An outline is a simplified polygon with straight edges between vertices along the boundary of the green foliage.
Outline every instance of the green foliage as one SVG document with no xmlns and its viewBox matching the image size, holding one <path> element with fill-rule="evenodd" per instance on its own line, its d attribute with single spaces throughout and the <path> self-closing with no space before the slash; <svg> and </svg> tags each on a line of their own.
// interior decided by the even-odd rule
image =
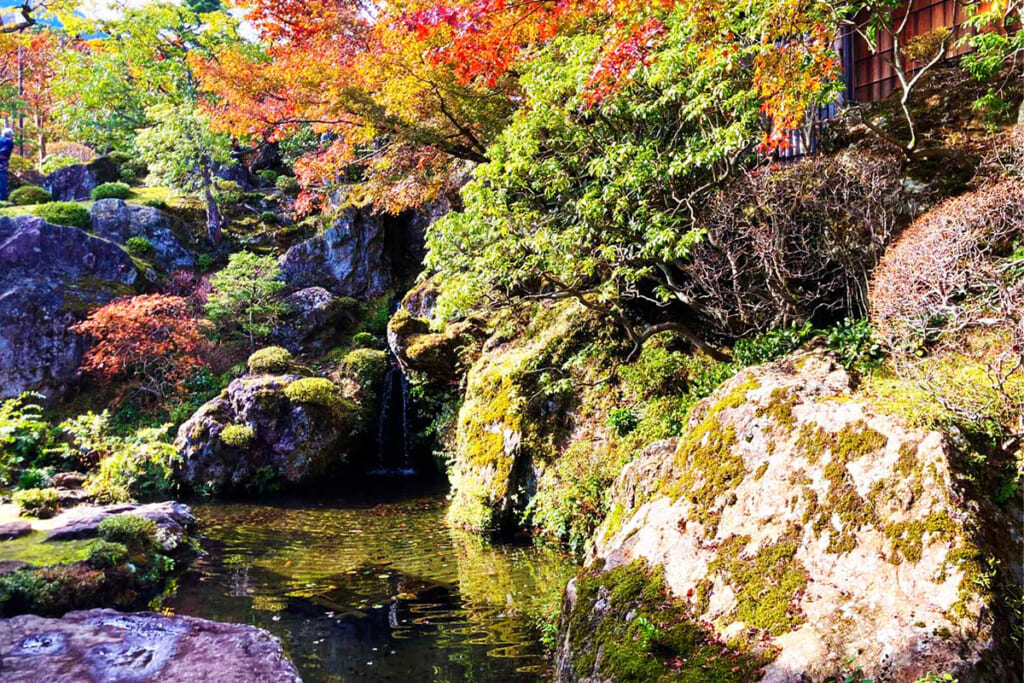
<svg viewBox="0 0 1024 683">
<path fill-rule="evenodd" d="M 635 408 L 627 406 L 612 409 L 609 413 L 607 421 L 607 425 L 613 429 L 618 436 L 624 436 L 635 430 L 639 424 L 642 415 Z"/>
<path fill-rule="evenodd" d="M 51 474 L 49 468 L 27 468 L 20 473 L 16 485 L 16 489 L 41 489 L 49 486 L 51 478 Z"/>
<path fill-rule="evenodd" d="M 34 215 L 52 224 L 86 229 L 91 225 L 91 219 L 89 211 L 83 206 L 75 202 L 52 202 L 37 206 L 33 211 Z"/>
<path fill-rule="evenodd" d="M 35 164 L 30 159 L 13 153 L 8 163 L 9 170 L 15 174 L 22 174 L 35 169 Z"/>
<path fill-rule="evenodd" d="M 291 353 L 282 347 L 270 346 L 259 350 L 250 355 L 247 364 L 249 372 L 257 374 L 281 374 L 286 373 L 294 369 L 294 359 Z"/>
<path fill-rule="evenodd" d="M 292 382 L 286 386 L 284 392 L 287 398 L 293 402 L 317 405 L 341 413 L 349 408 L 343 400 L 338 389 L 329 379 L 313 377 L 315 378 L 303 378 Z"/>
<path fill-rule="evenodd" d="M 298 180 L 294 177 L 282 175 L 275 180 L 275 187 L 282 192 L 286 194 L 294 194 L 298 193 L 300 186 Z"/>
<path fill-rule="evenodd" d="M 93 200 L 112 199 L 128 199 L 132 194 L 132 190 L 127 184 L 119 182 L 102 183 L 96 187 L 91 191 L 90 196 Z"/>
<path fill-rule="evenodd" d="M 258 172 L 257 175 L 259 177 L 261 185 L 266 186 L 274 187 L 279 176 L 279 174 L 273 170 L 269 169 L 265 169 Z"/>
<path fill-rule="evenodd" d="M 101 538 L 108 542 L 121 544 L 130 550 L 145 550 L 153 547 L 156 541 L 157 526 L 155 522 L 144 517 L 128 514 L 121 514 L 106 518 L 99 525 L 98 530 Z"/>
<path fill-rule="evenodd" d="M 885 360 L 886 354 L 884 348 L 867 319 L 845 319 L 843 322 L 824 331 L 828 348 L 838 355 L 842 364 L 848 369 L 855 369 L 861 372 L 869 371 L 875 369 Z"/>
<path fill-rule="evenodd" d="M 16 490 L 13 497 L 23 515 L 44 519 L 52 517 L 57 511 L 59 504 L 59 492 L 53 488 Z"/>
<path fill-rule="evenodd" d="M 743 367 L 757 365 L 778 359 L 799 348 L 816 334 L 809 322 L 801 326 L 794 325 L 790 327 L 769 331 L 751 338 L 742 339 L 738 340 L 733 350 L 733 359 L 738 366 Z"/>
<path fill-rule="evenodd" d="M 11 191 L 9 198 L 12 204 L 18 206 L 22 206 L 47 203 L 52 200 L 52 196 L 50 192 L 41 187 L 34 185 L 25 185 Z"/>
<path fill-rule="evenodd" d="M 126 242 L 125 248 L 128 253 L 137 257 L 144 257 L 150 254 L 153 250 L 153 245 L 151 241 L 145 237 L 139 236 L 129 238 Z"/>
<path fill-rule="evenodd" d="M 38 402 L 45 398 L 40 394 L 24 393 L 19 396 L 0 403 L 0 483 L 10 483 L 18 470 L 24 465 L 33 463 L 53 442 L 52 428 L 43 416 L 43 408 Z"/>
<path fill-rule="evenodd" d="M 222 442 L 229 447 L 238 448 L 245 448 L 249 446 L 255 438 L 255 431 L 251 426 L 245 425 L 232 424 L 224 427 L 219 436 Z"/>
<path fill-rule="evenodd" d="M 262 256 L 247 252 L 239 252 L 231 255 L 227 266 L 211 278 L 212 290 L 205 305 L 206 313 L 217 326 L 223 338 L 240 329 L 248 338 L 251 350 L 255 350 L 256 340 L 268 336 L 280 318 L 289 309 L 278 297 L 285 284 L 279 279 L 280 272 L 276 259 L 270 255 Z"/>
<path fill-rule="evenodd" d="M 360 386 L 367 387 L 375 387 L 387 370 L 387 354 L 383 351 L 365 348 L 360 348 L 349 352 L 345 357 L 343 363 L 343 369 L 345 373 L 351 375 Z"/>
<path fill-rule="evenodd" d="M 207 253 L 203 253 L 198 256 L 197 261 L 197 265 L 200 271 L 205 273 L 211 271 L 215 264 L 215 257 Z"/>
<path fill-rule="evenodd" d="M 109 570 L 119 566 L 128 560 L 128 549 L 125 544 L 118 542 L 113 542 L 105 540 L 99 540 L 94 543 L 90 549 L 88 560 L 89 564 L 97 569 L 104 570 Z"/>
<path fill-rule="evenodd" d="M 148 207 L 153 208 L 164 211 L 168 210 L 168 205 L 164 200 L 154 199 L 147 199 L 143 201 L 143 205 Z M 208 254 L 199 255 L 201 260 L 203 256 L 210 258 Z M 208 271 L 208 268 L 204 269 Z"/>
<path fill-rule="evenodd" d="M 180 104 L 162 103 L 150 107 L 145 111 L 150 126 L 138 132 L 135 143 L 141 160 L 145 162 L 150 172 L 150 182 L 186 191 L 195 191 L 201 188 L 205 181 L 201 165 L 196 163 L 196 159 L 225 163 L 230 159 L 230 141 L 227 136 L 210 132 L 208 117 L 192 104 Z M 231 195 L 219 194 L 223 200 L 232 199 Z M 238 193 L 237 201 L 240 197 L 240 187 Z"/>
<path fill-rule="evenodd" d="M 260 215 L 262 221 L 269 224 L 276 224 L 278 221 L 278 217 L 276 213 L 272 211 L 263 211 Z"/>
<path fill-rule="evenodd" d="M 366 331 L 357 333 L 353 336 L 352 341 L 353 346 L 360 347 L 375 347 L 378 343 L 378 339 L 372 334 Z"/>
<path fill-rule="evenodd" d="M 105 444 L 109 454 L 100 461 L 99 469 L 86 481 L 86 490 L 98 500 L 111 503 L 166 498 L 177 489 L 174 468 L 180 457 L 173 445 L 165 441 L 170 425 L 159 428 L 144 428 L 127 438 L 108 437 Z"/>
<path fill-rule="evenodd" d="M 82 164 L 81 160 L 75 157 L 62 155 L 47 155 L 40 164 L 40 172 L 44 175 L 49 175 L 63 168 Z"/>
<path fill-rule="evenodd" d="M 215 196 L 218 204 L 225 205 L 237 204 L 241 202 L 243 197 L 244 192 L 241 186 L 237 182 L 232 180 L 218 179 L 215 184 Z"/>
</svg>

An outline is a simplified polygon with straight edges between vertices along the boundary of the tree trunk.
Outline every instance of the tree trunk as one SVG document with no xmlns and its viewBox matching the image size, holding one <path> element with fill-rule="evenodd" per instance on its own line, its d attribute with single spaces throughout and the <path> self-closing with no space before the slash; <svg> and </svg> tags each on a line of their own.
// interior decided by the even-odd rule
<svg viewBox="0 0 1024 683">
<path fill-rule="evenodd" d="M 204 196 L 206 204 L 207 221 L 209 238 L 214 247 L 218 246 L 222 239 L 222 230 L 223 220 L 214 196 L 211 166 L 209 157 L 204 155 L 200 161 Z"/>
</svg>

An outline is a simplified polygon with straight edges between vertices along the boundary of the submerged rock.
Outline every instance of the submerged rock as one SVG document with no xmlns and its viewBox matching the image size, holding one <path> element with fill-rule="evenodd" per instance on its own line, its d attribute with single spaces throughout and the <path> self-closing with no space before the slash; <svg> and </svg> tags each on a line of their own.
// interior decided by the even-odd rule
<svg viewBox="0 0 1024 683">
<path fill-rule="evenodd" d="M 300 679 L 294 666 L 286 657 L 278 640 L 265 631 L 250 626 L 220 623 L 196 618 L 148 613 L 122 614 L 113 610 L 90 610 L 70 613 L 59 619 L 48 619 L 28 614 L 0 621 L 0 656 L 4 681 L 11 683 L 45 681 L 77 681 L 90 682 L 121 681 L 170 683 L 174 682 L 215 681 L 219 683 L 297 683 Z"/>
<path fill-rule="evenodd" d="M 165 271 L 177 269 L 193 269 L 196 264 L 194 257 L 185 249 L 174 234 L 166 216 L 155 207 L 129 205 L 119 199 L 106 199 L 95 202 L 91 210 L 92 232 L 98 236 L 124 246 L 129 238 L 138 237 L 147 239 L 152 245 L 152 253 L 140 255 L 143 259 L 151 260 Z"/>
<path fill-rule="evenodd" d="M 848 670 L 876 680 L 913 682 L 931 672 L 951 672 L 965 680 L 1014 680 L 1016 655 L 990 585 L 994 579 L 985 558 L 994 557 L 1019 583 L 1021 538 L 1009 521 L 985 502 L 972 500 L 958 482 L 954 451 L 941 434 L 908 428 L 899 419 L 875 412 L 852 395 L 850 377 L 829 355 L 812 351 L 742 372 L 692 409 L 688 430 L 679 440 L 656 443 L 622 471 L 612 491 L 612 510 L 598 534 L 590 565 L 605 572 L 640 560 L 661 571 L 672 596 L 685 602 L 693 620 L 708 623 L 722 640 L 740 639 L 772 656 L 764 669 L 764 681 L 821 680 Z M 575 610 L 594 610 L 595 604 L 575 602 L 570 591 L 560 636 L 559 671 L 573 671 L 573 661 L 600 646 L 588 632 L 572 632 L 571 624 L 591 623 Z"/>
<path fill-rule="evenodd" d="M 54 201 L 85 201 L 90 199 L 91 192 L 99 185 L 111 182 L 116 182 L 120 179 L 117 164 L 107 157 L 101 157 L 87 164 L 78 164 L 62 168 L 48 175 L 43 181 L 43 187 L 50 192 Z"/>
<path fill-rule="evenodd" d="M 31 390 L 57 394 L 67 388 L 76 378 L 85 343 L 83 339 L 68 329 L 94 308 L 133 292 L 139 274 L 130 256 L 117 245 L 73 227 L 52 225 L 34 217 L 21 216 L 14 218 L 0 216 L 0 400 Z"/>
<path fill-rule="evenodd" d="M 175 444 L 182 457 L 179 479 L 192 489 L 258 491 L 269 485 L 301 486 L 315 483 L 324 475 L 347 461 L 352 436 L 358 425 L 357 408 L 343 398 L 336 386 L 326 379 L 302 378 L 297 375 L 251 375 L 233 381 L 220 395 L 203 406 L 180 427 Z"/>
</svg>

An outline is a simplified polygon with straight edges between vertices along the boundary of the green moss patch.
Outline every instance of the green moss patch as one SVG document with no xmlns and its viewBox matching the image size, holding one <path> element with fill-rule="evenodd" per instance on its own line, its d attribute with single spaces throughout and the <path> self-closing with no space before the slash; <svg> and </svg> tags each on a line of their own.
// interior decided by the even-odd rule
<svg viewBox="0 0 1024 683">
<path fill-rule="evenodd" d="M 760 668 L 769 660 L 765 656 L 728 646 L 694 621 L 684 602 L 670 596 L 660 575 L 651 570 L 641 560 L 605 573 L 585 573 L 577 579 L 577 601 L 570 614 L 563 616 L 562 630 L 568 629 L 573 656 L 572 666 L 575 679 L 595 678 L 619 682 L 680 681 L 735 682 L 757 680 Z"/>
</svg>

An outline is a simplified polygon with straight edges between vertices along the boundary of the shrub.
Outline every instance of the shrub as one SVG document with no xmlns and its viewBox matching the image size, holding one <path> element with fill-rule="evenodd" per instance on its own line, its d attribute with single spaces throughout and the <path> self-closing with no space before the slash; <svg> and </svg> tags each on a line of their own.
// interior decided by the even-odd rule
<svg viewBox="0 0 1024 683">
<path fill-rule="evenodd" d="M 86 320 L 69 328 L 74 332 L 88 336 L 93 340 L 81 367 L 104 382 L 124 379 L 143 393 L 165 398 L 169 393 L 182 393 L 183 381 L 205 365 L 201 354 L 207 346 L 203 336 L 204 326 L 193 314 L 188 301 L 184 298 L 158 294 L 121 298 L 92 312 Z"/>
<path fill-rule="evenodd" d="M 129 238 L 126 242 L 125 247 L 129 254 L 134 256 L 141 257 L 148 255 L 153 251 L 153 245 L 151 241 L 145 237 L 139 236 Z"/>
<path fill-rule="evenodd" d="M 120 443 L 113 453 L 101 460 L 98 471 L 87 480 L 86 487 L 87 492 L 100 501 L 112 503 L 164 498 L 175 490 L 174 467 L 180 456 L 173 445 L 158 440 L 162 429 L 142 429 L 132 438 Z"/>
<path fill-rule="evenodd" d="M 222 442 L 229 447 L 238 448 L 245 448 L 249 446 L 255 438 L 255 432 L 253 428 L 247 425 L 242 425 L 232 424 L 224 427 L 219 436 Z"/>
<path fill-rule="evenodd" d="M 248 359 L 247 366 L 250 372 L 258 374 L 279 374 L 286 373 L 292 370 L 294 366 L 294 359 L 290 352 L 282 347 L 272 346 L 255 351 Z"/>
<path fill-rule="evenodd" d="M 362 386 L 372 386 L 379 382 L 387 370 L 387 355 L 384 351 L 362 348 L 351 351 L 347 354 L 343 362 L 343 370 L 350 375 Z"/>
<path fill-rule="evenodd" d="M 909 350 L 938 340 L 944 334 L 954 335 L 1004 306 L 994 298 L 1005 290 L 996 260 L 1012 252 L 1014 241 L 1024 237 L 1024 179 L 1014 178 L 970 194 L 948 200 L 915 221 L 885 255 L 875 272 L 870 287 L 871 318 L 883 340 L 892 346 Z"/>
<path fill-rule="evenodd" d="M 47 144 L 48 159 L 50 156 L 59 157 L 73 158 L 79 163 L 88 163 L 94 161 L 97 157 L 95 151 L 89 147 L 80 143 L 71 141 L 58 141 Z"/>
<path fill-rule="evenodd" d="M 112 542 L 104 540 L 97 540 L 91 547 L 89 551 L 88 563 L 96 569 L 107 570 L 120 566 L 128 560 L 128 549 L 125 544 L 117 542 Z"/>
<path fill-rule="evenodd" d="M 278 173 L 270 169 L 265 169 L 258 172 L 257 175 L 259 177 L 261 185 L 270 187 L 274 187 L 279 176 Z"/>
<path fill-rule="evenodd" d="M 53 488 L 47 488 L 41 489 L 37 488 L 15 491 L 13 498 L 23 515 L 45 519 L 51 517 L 56 513 L 59 503 L 59 492 Z"/>
<path fill-rule="evenodd" d="M 53 202 L 40 205 L 33 210 L 34 215 L 52 224 L 85 229 L 91 225 L 91 219 L 89 211 L 83 205 L 73 202 Z"/>
<path fill-rule="evenodd" d="M 50 426 L 43 417 L 43 407 L 37 402 L 46 398 L 39 394 L 24 393 L 19 396 L 0 403 L 0 483 L 8 483 L 16 472 L 25 464 L 33 462 L 53 442 L 53 434 Z"/>
<path fill-rule="evenodd" d="M 284 392 L 287 398 L 294 402 L 312 404 L 340 412 L 344 410 L 346 406 L 340 395 L 338 387 L 329 380 L 322 378 L 304 378 L 295 381 L 286 386 Z"/>
<path fill-rule="evenodd" d="M 624 436 L 634 431 L 639 424 L 641 416 L 635 408 L 626 406 L 612 409 L 609 413 L 606 424 L 613 429 L 617 435 Z"/>
<path fill-rule="evenodd" d="M 119 171 L 119 175 L 122 181 L 129 184 L 134 183 L 145 177 L 148 172 L 148 168 L 146 164 L 139 160 L 129 160 L 122 164 Z"/>
<path fill-rule="evenodd" d="M 298 192 L 300 188 L 298 180 L 290 176 L 281 176 L 276 179 L 275 186 L 277 189 L 286 194 L 294 194 Z"/>
<path fill-rule="evenodd" d="M 826 157 L 812 157 L 791 165 L 741 176 L 716 193 L 701 219 L 710 237 L 697 243 L 685 267 L 684 291 L 721 331 L 739 337 L 817 317 L 851 315 L 866 311 L 866 276 L 879 260 L 897 224 L 900 210 L 899 164 L 895 159 L 848 154 Z"/>
<path fill-rule="evenodd" d="M 131 550 L 145 550 L 151 548 L 155 542 L 157 527 L 155 522 L 144 517 L 127 514 L 121 514 L 104 519 L 99 525 L 98 530 L 102 539 L 111 543 L 119 543 Z"/>
<path fill-rule="evenodd" d="M 236 181 L 219 179 L 215 182 L 215 193 L 217 204 L 236 204 L 242 201 L 244 192 L 241 186 Z"/>
<path fill-rule="evenodd" d="M 49 471 L 45 469 L 35 468 L 27 468 L 20 473 L 16 486 L 17 489 L 43 489 L 49 486 L 51 477 Z"/>
<path fill-rule="evenodd" d="M 9 196 L 10 201 L 17 206 L 22 206 L 47 203 L 51 201 L 52 197 L 51 193 L 43 188 L 35 185 L 25 185 L 12 191 Z"/>
<path fill-rule="evenodd" d="M 354 335 L 352 339 L 352 344 L 357 347 L 373 347 L 377 345 L 378 339 L 371 333 L 363 331 L 365 332 L 360 332 Z"/>
<path fill-rule="evenodd" d="M 63 168 L 76 165 L 80 165 L 82 161 L 74 157 L 65 155 L 49 154 L 44 159 L 40 165 L 40 170 L 42 174 L 47 176 Z"/>
<path fill-rule="evenodd" d="M 96 187 L 91 191 L 90 196 L 93 200 L 112 199 L 128 199 L 132 194 L 132 190 L 127 184 L 119 182 L 102 183 Z"/>
<path fill-rule="evenodd" d="M 206 313 L 224 335 L 232 334 L 240 329 L 248 338 L 251 351 L 255 351 L 256 340 L 268 336 L 280 318 L 288 309 L 278 296 L 286 284 L 279 279 L 280 269 L 276 259 L 270 255 L 263 256 L 247 252 L 238 252 L 230 256 L 227 267 L 211 277 L 212 290 L 205 304 Z"/>
<path fill-rule="evenodd" d="M 10 171 L 16 174 L 21 174 L 35 170 L 35 165 L 29 158 L 14 154 L 10 158 L 8 167 Z"/>
<path fill-rule="evenodd" d="M 278 217 L 276 213 L 272 211 L 265 211 L 261 213 L 261 220 L 266 223 L 270 224 L 274 224 L 278 222 Z"/>
<path fill-rule="evenodd" d="M 148 199 L 143 201 L 143 205 L 160 210 L 168 210 L 168 205 L 164 200 L 154 199 Z"/>
</svg>

